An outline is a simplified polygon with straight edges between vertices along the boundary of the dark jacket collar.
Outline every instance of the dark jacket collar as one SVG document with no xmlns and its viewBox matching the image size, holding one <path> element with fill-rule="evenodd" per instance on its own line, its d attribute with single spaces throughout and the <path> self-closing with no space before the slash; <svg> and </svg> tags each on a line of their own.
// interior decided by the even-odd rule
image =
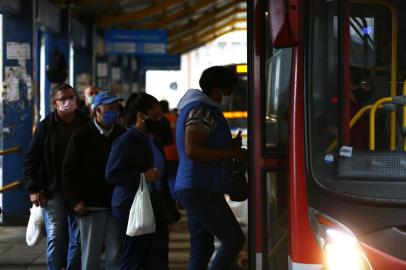
<svg viewBox="0 0 406 270">
<path fill-rule="evenodd" d="M 51 126 L 55 126 L 57 122 L 56 119 L 56 111 L 55 111 L 51 113 L 43 120 L 47 123 L 47 124 Z M 80 125 L 90 120 L 90 118 L 81 112 L 77 110 L 75 112 L 77 119 L 79 125 Z"/>
</svg>

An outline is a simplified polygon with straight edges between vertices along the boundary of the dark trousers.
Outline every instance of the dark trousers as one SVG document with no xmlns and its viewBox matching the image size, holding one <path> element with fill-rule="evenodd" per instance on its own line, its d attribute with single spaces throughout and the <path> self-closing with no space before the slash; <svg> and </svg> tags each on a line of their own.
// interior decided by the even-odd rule
<svg viewBox="0 0 406 270">
<path fill-rule="evenodd" d="M 171 196 L 174 200 L 178 200 L 175 190 L 174 190 L 176 178 L 179 162 L 180 161 L 167 161 L 165 166 L 166 172 L 165 178 L 167 182 L 168 188 Z"/>
<path fill-rule="evenodd" d="M 157 224 L 155 233 L 138 236 L 130 237 L 126 235 L 126 231 L 130 207 L 112 207 L 113 214 L 119 225 L 122 238 L 123 247 L 122 248 L 122 256 L 120 262 L 120 270 L 168 270 L 169 233 L 167 225 Z"/>
<path fill-rule="evenodd" d="M 235 217 L 227 203 L 223 194 L 201 189 L 191 189 L 186 191 L 177 192 L 178 197 L 187 212 L 191 242 L 191 255 L 189 263 L 189 270 L 206 270 L 214 249 L 214 235 L 218 238 L 221 244 L 211 264 L 210 269 L 215 270 L 228 270 L 233 269 L 234 261 L 245 242 L 245 237 Z"/>
</svg>

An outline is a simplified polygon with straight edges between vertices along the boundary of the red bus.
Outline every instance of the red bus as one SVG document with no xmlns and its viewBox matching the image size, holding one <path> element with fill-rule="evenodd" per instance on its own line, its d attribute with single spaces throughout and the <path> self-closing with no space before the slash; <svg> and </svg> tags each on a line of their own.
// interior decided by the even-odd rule
<svg viewBox="0 0 406 270">
<path fill-rule="evenodd" d="M 250 269 L 284 269 L 397 270 L 406 269 L 406 94 L 405 78 L 406 66 L 406 0 L 254 0 L 247 1 L 249 18 L 248 27 L 249 40 L 248 79 L 249 91 L 248 146 L 251 151 L 249 217 Z"/>
</svg>

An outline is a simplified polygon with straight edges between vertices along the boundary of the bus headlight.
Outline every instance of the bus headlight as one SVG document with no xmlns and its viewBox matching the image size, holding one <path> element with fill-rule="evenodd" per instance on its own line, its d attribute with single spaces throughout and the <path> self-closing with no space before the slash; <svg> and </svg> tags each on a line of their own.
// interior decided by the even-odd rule
<svg viewBox="0 0 406 270">
<path fill-rule="evenodd" d="M 317 239 L 325 256 L 325 265 L 326 269 L 331 270 L 373 270 L 358 241 L 351 231 L 342 224 L 330 217 L 314 209 L 309 207 L 310 220 Z"/>
</svg>

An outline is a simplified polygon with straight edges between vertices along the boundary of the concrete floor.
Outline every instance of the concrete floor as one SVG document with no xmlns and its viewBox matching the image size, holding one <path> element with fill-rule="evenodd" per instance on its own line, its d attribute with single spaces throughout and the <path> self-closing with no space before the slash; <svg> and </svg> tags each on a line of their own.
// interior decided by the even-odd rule
<svg viewBox="0 0 406 270">
<path fill-rule="evenodd" d="M 25 241 L 26 227 L 8 227 L 0 226 L 0 270 L 43 270 L 47 269 L 46 265 L 45 250 L 45 238 L 37 245 L 33 247 L 28 247 Z M 181 220 L 170 227 L 169 258 L 169 270 L 186 270 L 189 257 L 190 245 L 186 214 L 184 210 L 181 210 L 182 216 Z M 239 269 L 248 269 L 244 267 Z M 244 254 L 244 251 L 239 255 Z"/>
<path fill-rule="evenodd" d="M 32 247 L 28 247 L 25 241 L 25 235 L 26 227 L 0 227 L 0 269 L 5 270 L 26 269 L 33 270 L 46 269 L 46 262 L 44 254 L 45 252 L 45 238 L 36 246 Z"/>
<path fill-rule="evenodd" d="M 26 227 L 0 227 L 0 270 L 43 270 L 47 269 L 46 265 L 45 250 L 45 238 L 37 245 L 33 247 L 28 247 L 25 241 L 25 237 Z M 189 250 L 190 246 L 189 241 L 189 236 L 187 228 L 186 218 L 182 217 L 181 221 L 172 226 L 170 230 L 170 252 L 169 257 L 170 263 L 169 268 L 172 270 L 183 270 L 187 269 L 187 264 L 189 257 Z"/>
</svg>

